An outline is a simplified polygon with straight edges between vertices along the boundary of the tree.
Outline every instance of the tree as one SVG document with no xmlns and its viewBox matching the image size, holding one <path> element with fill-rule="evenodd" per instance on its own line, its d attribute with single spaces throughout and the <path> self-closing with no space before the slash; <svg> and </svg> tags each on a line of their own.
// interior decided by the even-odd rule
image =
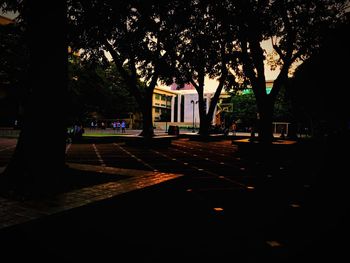
<svg viewBox="0 0 350 263">
<path fill-rule="evenodd" d="M 91 114 L 97 114 L 104 117 L 102 118 L 114 119 L 118 117 L 127 115 L 129 112 L 133 112 L 137 111 L 135 99 L 130 94 L 114 64 L 109 62 L 105 64 L 99 63 L 99 61 L 83 60 L 78 55 L 70 54 L 69 67 L 68 66 L 69 80 L 68 84 L 69 90 L 69 96 L 67 104 L 68 114 L 71 123 L 75 120 L 85 121 L 93 115 Z"/>
<path fill-rule="evenodd" d="M 65 146 L 66 130 L 64 101 L 66 100 L 67 85 L 66 81 L 67 65 L 66 26 L 66 4 L 61 1 L 54 1 L 50 3 L 50 8 L 43 13 L 41 7 L 45 1 L 31 0 L 25 1 L 1 1 L 0 6 L 6 10 L 10 9 L 20 11 L 20 19 L 23 19 L 25 28 L 25 41 L 28 47 L 29 58 L 26 85 L 27 95 L 24 104 L 24 113 L 21 131 L 13 157 L 6 169 L 4 178 L 17 184 L 33 184 L 37 191 L 46 191 L 46 184 L 54 184 L 55 179 L 62 175 L 65 164 Z"/>
<path fill-rule="evenodd" d="M 314 54 L 298 68 L 292 81 L 294 103 L 296 106 L 299 120 L 304 122 L 304 125 L 311 127 L 312 136 L 323 136 L 346 131 L 348 129 L 350 112 L 348 100 L 349 96 L 348 69 L 343 63 L 350 60 L 350 52 L 349 48 L 350 42 L 346 35 L 350 27 L 349 16 L 347 22 L 339 27 L 326 31 L 326 36 L 318 52 Z"/>
<path fill-rule="evenodd" d="M 5 96 L 0 95 L 0 110 L 1 124 L 12 125 L 15 118 L 19 118 L 21 102 L 23 99 L 25 90 L 24 87 L 24 82 L 27 70 L 28 56 L 27 48 L 24 42 L 24 35 L 23 28 L 20 23 L 14 23 L 0 26 L 0 36 L 1 42 L 0 55 L 1 59 L 0 66 L 0 88 L 2 92 L 5 92 Z"/>
<path fill-rule="evenodd" d="M 242 70 L 244 74 L 249 80 L 256 98 L 258 111 L 260 116 L 259 131 L 259 137 L 261 141 L 267 142 L 271 142 L 272 138 L 272 120 L 274 105 L 278 94 L 283 86 L 287 87 L 290 70 L 318 49 L 324 30 L 337 24 L 342 19 L 342 15 L 345 11 L 347 1 L 330 0 L 318 1 L 287 0 L 275 1 L 251 1 L 239 1 L 235 2 L 235 8 L 231 9 L 232 19 L 231 25 L 240 28 L 237 37 L 241 53 L 240 60 L 242 64 Z M 266 64 L 269 59 L 266 52 L 262 46 L 262 41 L 271 40 L 272 46 L 276 56 L 271 65 L 274 68 L 278 67 L 280 72 L 274 82 L 271 92 L 267 94 L 265 85 L 266 81 L 265 74 L 265 68 Z"/>
<path fill-rule="evenodd" d="M 198 94 L 198 99 L 200 122 L 199 134 L 206 137 L 209 133 L 209 128 L 212 123 L 213 115 L 221 93 L 225 86 L 232 86 L 236 81 L 236 77 L 228 70 L 229 66 L 233 68 L 237 67 L 235 54 L 234 31 L 227 23 L 228 13 L 225 5 L 232 6 L 232 4 L 227 2 L 223 3 L 219 2 L 205 1 L 188 1 L 182 8 L 182 16 L 186 18 L 181 21 L 177 32 L 178 37 L 174 43 L 176 50 L 172 62 L 175 63 L 177 69 L 176 76 L 176 82 L 181 84 L 190 82 L 195 88 Z M 218 85 L 215 91 L 214 95 L 211 99 L 209 108 L 207 112 L 204 97 L 204 83 L 206 77 L 218 79 Z"/>
<path fill-rule="evenodd" d="M 153 90 L 160 79 L 167 80 L 167 76 L 170 75 L 168 49 L 166 46 L 171 42 L 171 39 L 176 37 L 171 31 L 173 28 L 174 11 L 178 1 L 104 1 L 92 0 L 90 1 L 69 1 L 70 5 L 69 11 L 70 25 L 72 26 L 71 39 L 71 46 L 77 49 L 83 48 L 87 56 L 107 57 L 109 53 L 116 68 L 120 73 L 131 93 L 135 98 L 142 112 L 143 118 L 143 129 L 141 135 L 148 137 L 153 136 L 152 105 Z"/>
<path fill-rule="evenodd" d="M 238 123 L 238 128 L 240 129 L 250 127 L 254 125 L 255 125 L 257 108 L 256 110 L 256 103 L 255 98 L 253 93 L 246 93 L 248 94 L 237 95 L 233 96 L 232 100 L 233 106 L 233 116 L 234 120 Z"/>
<path fill-rule="evenodd" d="M 238 93 L 233 95 L 231 101 L 233 105 L 233 116 L 234 120 L 239 122 L 240 126 L 239 128 L 252 127 L 256 125 L 257 115 L 257 105 L 255 96 L 251 89 L 247 89 L 242 93 Z M 287 122 L 292 120 L 291 98 L 286 94 L 285 88 L 283 88 L 278 96 L 274 105 L 274 110 L 273 121 L 282 121 Z"/>
</svg>

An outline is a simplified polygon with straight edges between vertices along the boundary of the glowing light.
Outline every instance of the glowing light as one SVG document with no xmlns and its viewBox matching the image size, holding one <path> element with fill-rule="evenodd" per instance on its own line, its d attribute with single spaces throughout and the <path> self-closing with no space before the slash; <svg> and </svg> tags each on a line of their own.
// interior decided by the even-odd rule
<svg viewBox="0 0 350 263">
<path fill-rule="evenodd" d="M 224 211 L 224 209 L 220 207 L 216 207 L 212 209 L 214 209 L 214 211 L 220 212 Z"/>
<path fill-rule="evenodd" d="M 279 242 L 274 240 L 269 240 L 271 241 L 266 241 L 267 244 L 272 247 L 280 247 L 283 245 Z"/>
<path fill-rule="evenodd" d="M 249 190 L 254 190 L 256 188 L 252 186 L 250 186 L 245 187 Z"/>
<path fill-rule="evenodd" d="M 290 205 L 291 207 L 296 208 L 300 208 L 300 206 L 301 205 L 297 204 L 294 203 Z"/>
</svg>

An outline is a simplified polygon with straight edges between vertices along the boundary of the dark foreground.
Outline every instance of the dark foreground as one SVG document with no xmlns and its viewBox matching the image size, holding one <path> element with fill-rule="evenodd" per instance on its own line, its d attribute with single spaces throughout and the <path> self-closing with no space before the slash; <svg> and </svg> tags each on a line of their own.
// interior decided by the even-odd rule
<svg viewBox="0 0 350 263">
<path fill-rule="evenodd" d="M 133 147 L 122 144 L 73 144 L 67 152 L 67 162 L 107 167 L 117 167 L 142 171 L 146 170 L 182 174 L 180 177 L 134 191 L 127 192 L 71 209 L 9 227 L 3 227 L 0 231 L 0 244 L 1 257 L 16 260 L 30 260 L 50 262 L 83 262 L 88 260 L 102 262 L 201 262 L 205 260 L 212 262 L 297 262 L 304 259 L 313 262 L 322 259 L 329 262 L 349 262 L 349 203 L 349 192 L 347 188 L 347 155 L 342 154 L 342 150 L 347 149 L 348 141 L 337 138 L 323 143 L 306 145 L 291 154 L 288 150 L 273 159 L 269 158 L 271 152 L 263 156 L 242 155 L 230 141 L 223 141 L 206 143 L 189 141 L 185 139 L 174 141 L 169 149 L 150 149 Z"/>
</svg>

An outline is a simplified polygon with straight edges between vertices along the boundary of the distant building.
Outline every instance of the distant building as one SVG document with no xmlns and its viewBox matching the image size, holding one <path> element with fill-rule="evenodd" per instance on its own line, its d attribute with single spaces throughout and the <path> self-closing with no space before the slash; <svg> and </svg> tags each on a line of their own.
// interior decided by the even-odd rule
<svg viewBox="0 0 350 263">
<path fill-rule="evenodd" d="M 153 94 L 152 108 L 153 120 L 155 122 L 161 121 L 164 122 L 169 122 L 171 121 L 172 113 L 172 103 L 177 95 L 178 94 L 174 92 L 164 88 L 156 87 Z"/>
<path fill-rule="evenodd" d="M 195 88 L 191 83 L 187 83 L 182 86 L 177 84 L 178 83 L 174 83 L 170 85 L 170 89 L 173 90 L 195 90 Z"/>
<path fill-rule="evenodd" d="M 153 118 L 155 127 L 161 129 L 165 129 L 165 122 L 169 125 L 176 125 L 182 127 L 199 127 L 200 122 L 198 104 L 198 94 L 193 85 L 189 84 L 185 85 L 183 88 L 179 88 L 177 84 L 173 82 L 169 89 L 157 87 L 154 91 L 153 100 Z M 230 95 L 223 90 L 214 111 L 212 122 L 213 125 L 222 125 L 223 121 L 222 117 L 224 112 L 234 112 L 233 106 L 230 102 Z M 205 111 L 208 112 L 211 101 L 214 95 L 214 92 L 204 92 Z M 267 93 L 270 93 L 273 83 L 274 82 L 270 80 L 266 82 L 266 89 Z M 248 94 L 254 92 L 249 88 L 242 91 L 241 94 Z"/>
<path fill-rule="evenodd" d="M 191 126 L 199 127 L 200 120 L 197 100 L 198 102 L 198 92 L 194 89 L 183 89 L 177 90 L 167 89 L 158 87 L 154 89 L 153 100 L 153 118 L 155 127 L 161 129 L 165 129 L 165 125 L 176 125 L 182 127 L 193 127 Z M 223 92 L 219 100 L 218 105 L 214 111 L 213 120 L 213 124 L 215 124 L 217 119 L 216 114 L 218 110 L 223 108 L 219 108 L 224 98 L 230 97 L 228 93 Z M 205 92 L 204 94 L 205 110 L 209 111 L 210 102 L 214 95 L 214 92 Z"/>
</svg>

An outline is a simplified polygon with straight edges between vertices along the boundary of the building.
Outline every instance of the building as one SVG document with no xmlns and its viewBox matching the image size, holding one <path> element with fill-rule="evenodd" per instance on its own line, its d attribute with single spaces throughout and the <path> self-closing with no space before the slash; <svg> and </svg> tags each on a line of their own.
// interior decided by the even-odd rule
<svg viewBox="0 0 350 263">
<path fill-rule="evenodd" d="M 154 90 L 153 94 L 152 109 L 153 118 L 154 122 L 170 122 L 172 118 L 172 109 L 174 99 L 177 95 L 177 93 L 163 88 L 157 87 Z"/>
<path fill-rule="evenodd" d="M 184 128 L 188 128 L 199 127 L 199 123 L 198 94 L 195 89 L 185 89 L 175 90 L 156 87 L 153 96 L 153 114 L 154 126 L 158 129 L 165 129 L 170 125 L 175 125 Z M 230 97 L 228 93 L 222 92 L 217 106 L 213 115 L 213 124 L 217 124 L 217 112 L 227 110 L 228 108 L 233 109 L 229 105 L 224 103 L 224 99 Z M 208 111 L 211 100 L 214 96 L 214 92 L 205 92 L 204 95 L 205 109 Z"/>
<path fill-rule="evenodd" d="M 175 125 L 181 128 L 198 128 L 200 123 L 198 103 L 198 92 L 188 84 L 185 89 L 177 89 L 177 84 L 172 84 L 168 89 L 157 87 L 154 92 L 153 101 L 153 113 L 154 127 L 165 130 L 170 125 Z M 214 112 L 212 122 L 213 125 L 222 125 L 227 124 L 229 114 L 224 114 L 234 112 L 233 105 L 231 102 L 231 95 L 223 91 L 222 91 Z M 285 122 L 273 122 L 273 128 L 275 133 L 279 133 L 282 128 L 287 132 L 289 123 Z M 209 107 L 215 92 L 204 92 L 204 99 L 206 112 L 208 112 Z M 270 93 L 274 82 L 270 80 L 266 82 L 266 89 L 267 93 Z M 246 94 L 253 93 L 251 89 L 242 90 L 242 94 Z"/>
</svg>

